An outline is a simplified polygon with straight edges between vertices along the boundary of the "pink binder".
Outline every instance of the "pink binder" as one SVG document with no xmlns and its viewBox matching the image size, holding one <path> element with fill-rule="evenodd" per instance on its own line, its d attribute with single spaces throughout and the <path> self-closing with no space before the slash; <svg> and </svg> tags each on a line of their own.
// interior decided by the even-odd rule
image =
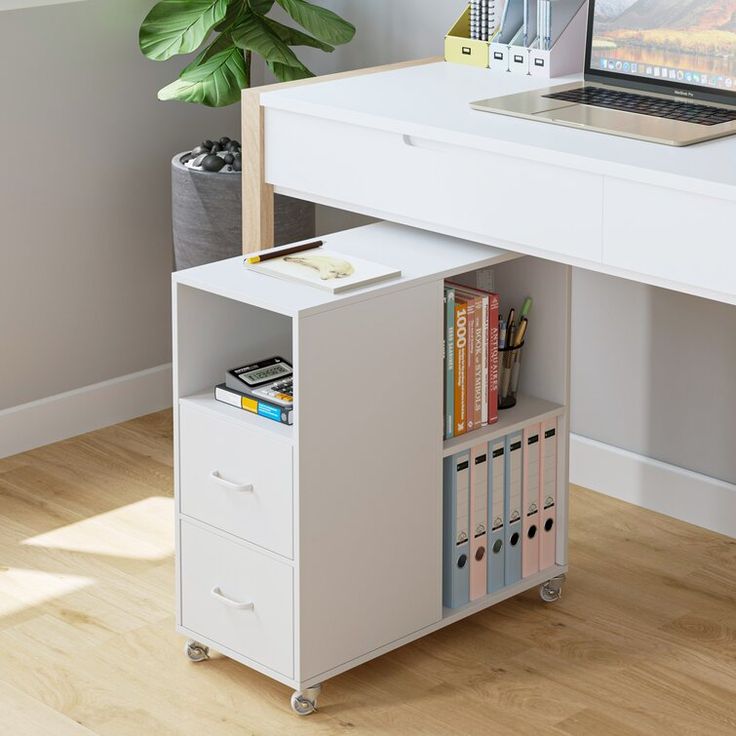
<svg viewBox="0 0 736 736">
<path fill-rule="evenodd" d="M 470 469 L 471 497 L 470 528 L 471 532 L 470 545 L 470 578 L 469 597 L 472 601 L 487 594 L 488 536 L 488 443 L 483 443 L 471 449 Z"/>
<path fill-rule="evenodd" d="M 557 535 L 556 522 L 557 494 L 557 462 L 558 454 L 557 431 L 557 418 L 552 418 L 542 423 L 541 432 L 541 467 L 542 501 L 540 536 L 540 569 L 545 569 L 553 566 L 556 561 L 556 539 Z"/>
<path fill-rule="evenodd" d="M 533 424 L 525 428 L 523 434 L 523 449 L 522 512 L 522 577 L 527 577 L 538 572 L 540 568 L 540 463 L 540 424 Z"/>
</svg>

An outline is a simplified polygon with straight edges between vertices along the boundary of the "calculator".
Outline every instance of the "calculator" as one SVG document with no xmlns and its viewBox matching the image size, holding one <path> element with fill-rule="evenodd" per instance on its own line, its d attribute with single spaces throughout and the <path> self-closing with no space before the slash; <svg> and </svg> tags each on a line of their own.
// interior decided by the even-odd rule
<svg viewBox="0 0 736 736">
<path fill-rule="evenodd" d="M 277 356 L 233 369 L 227 372 L 226 379 L 227 387 L 236 391 L 271 402 L 280 406 L 291 408 L 294 402 L 293 379 L 293 367 L 284 359 Z"/>
</svg>

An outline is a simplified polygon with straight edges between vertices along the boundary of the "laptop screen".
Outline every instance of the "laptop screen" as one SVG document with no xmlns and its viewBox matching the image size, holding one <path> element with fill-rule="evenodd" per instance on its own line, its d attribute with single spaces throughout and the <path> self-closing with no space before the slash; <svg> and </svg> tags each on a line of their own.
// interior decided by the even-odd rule
<svg viewBox="0 0 736 736">
<path fill-rule="evenodd" d="M 681 94 L 700 97 L 699 92 L 708 92 L 720 97 L 736 92 L 736 0 L 591 0 L 586 68 L 591 75 L 609 77 L 663 87 L 671 87 Z"/>
</svg>

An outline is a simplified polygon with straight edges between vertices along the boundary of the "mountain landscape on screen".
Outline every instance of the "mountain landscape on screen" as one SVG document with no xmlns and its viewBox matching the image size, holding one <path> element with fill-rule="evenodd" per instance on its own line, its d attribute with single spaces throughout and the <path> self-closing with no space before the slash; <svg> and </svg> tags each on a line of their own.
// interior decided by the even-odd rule
<svg viewBox="0 0 736 736">
<path fill-rule="evenodd" d="M 736 0 L 603 0 L 596 3 L 596 37 L 599 47 L 615 47 L 622 43 L 626 45 L 673 50 L 683 53 L 706 55 L 718 55 L 732 59 L 736 56 Z"/>
</svg>

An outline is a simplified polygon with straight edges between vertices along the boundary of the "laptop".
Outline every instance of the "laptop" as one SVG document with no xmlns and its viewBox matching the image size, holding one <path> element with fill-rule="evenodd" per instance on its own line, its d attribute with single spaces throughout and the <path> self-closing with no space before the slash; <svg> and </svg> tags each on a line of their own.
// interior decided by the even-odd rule
<svg viewBox="0 0 736 736">
<path fill-rule="evenodd" d="M 478 110 L 675 146 L 684 146 L 736 133 L 736 2 L 706 0 L 589 0 L 587 39 L 584 66 L 584 81 L 474 102 L 471 106 Z"/>
</svg>

